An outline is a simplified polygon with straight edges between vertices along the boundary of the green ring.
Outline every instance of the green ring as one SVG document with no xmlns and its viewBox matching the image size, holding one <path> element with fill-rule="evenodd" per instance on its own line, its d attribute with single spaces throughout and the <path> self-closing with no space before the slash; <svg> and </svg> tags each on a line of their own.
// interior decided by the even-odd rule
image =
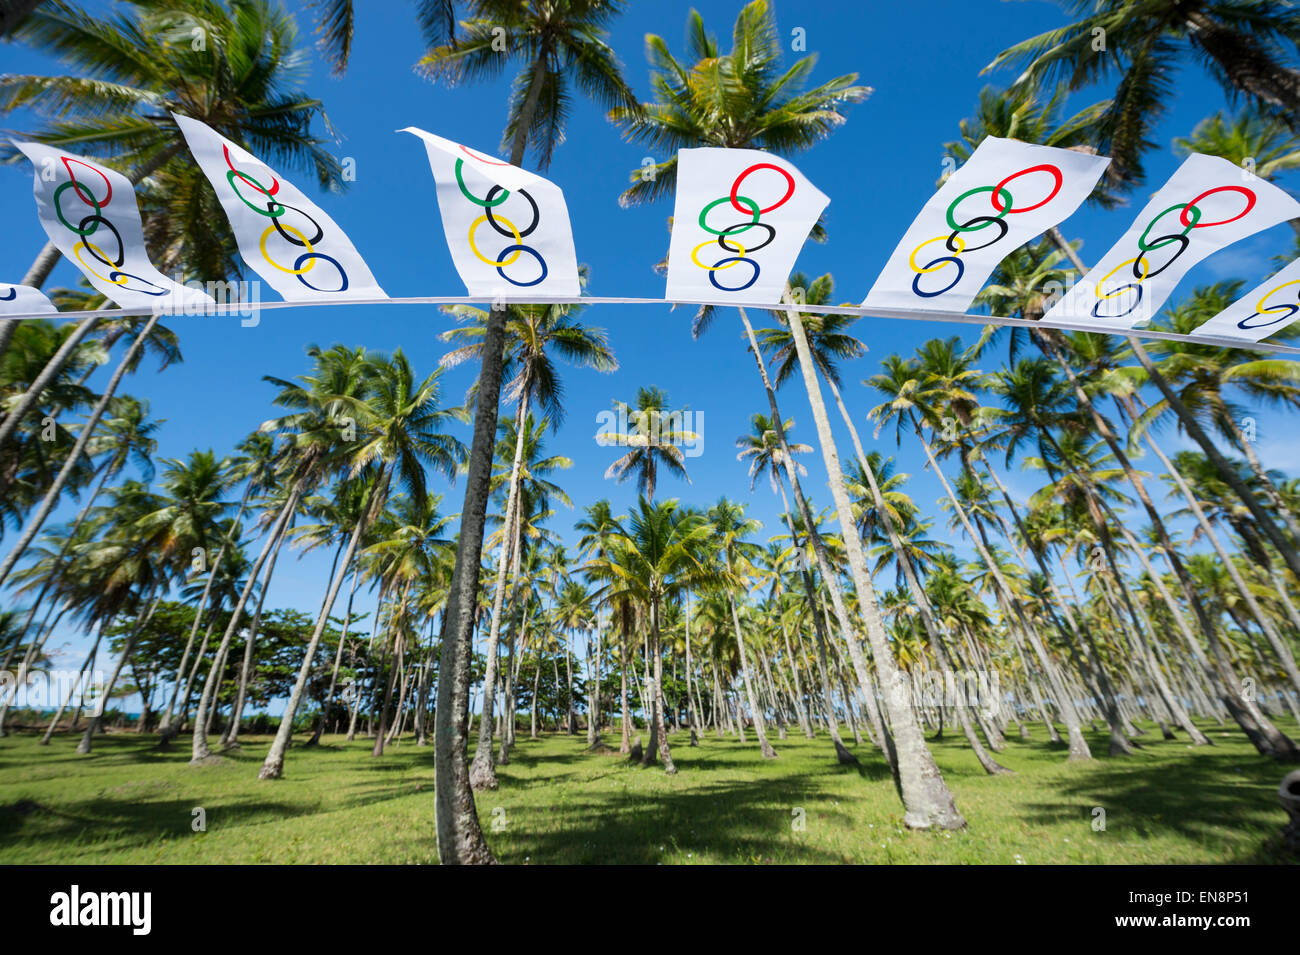
<svg viewBox="0 0 1300 955">
<path fill-rule="evenodd" d="M 760 210 L 757 202 L 748 197 L 742 196 L 737 196 L 737 201 L 747 203 L 751 209 L 752 221 L 734 232 L 714 230 L 706 224 L 707 215 L 713 208 L 723 203 L 730 203 L 730 196 L 725 196 L 709 203 L 701 210 L 698 221 L 701 228 L 710 233 L 718 236 L 739 234 L 746 231 L 751 227 L 759 222 L 760 216 Z"/>
<path fill-rule="evenodd" d="M 971 227 L 962 227 L 955 222 L 953 214 L 955 207 L 968 197 L 983 192 L 994 193 L 994 186 L 985 186 L 971 189 L 957 197 L 949 206 L 946 212 L 946 222 L 956 233 L 978 231 L 992 224 L 990 220 L 977 226 Z M 999 194 L 1005 197 L 1003 207 L 993 219 L 1000 219 L 1004 218 L 1014 202 L 1014 196 L 1004 187 L 998 190 Z"/>
<path fill-rule="evenodd" d="M 66 228 L 83 237 L 94 234 L 98 227 L 98 222 L 94 223 L 90 229 L 84 230 L 69 223 L 63 215 L 60 204 L 60 194 L 70 187 L 75 189 L 78 184 L 73 181 L 68 181 L 57 187 L 53 194 L 53 202 L 57 218 Z M 101 215 L 102 207 L 91 193 L 96 215 Z M 78 192 L 78 196 L 82 195 Z"/>
<path fill-rule="evenodd" d="M 1139 249 L 1143 252 L 1155 251 L 1175 242 L 1177 237 L 1171 235 L 1153 245 L 1148 245 L 1146 240 L 1152 228 L 1162 217 L 1170 212 L 1183 209 L 1186 203 L 1178 203 L 1164 210 L 1152 219 L 1138 240 Z M 1181 235 L 1186 237 L 1202 216 L 1202 212 L 1198 206 L 1192 206 L 1191 224 L 1184 228 Z"/>
<path fill-rule="evenodd" d="M 511 194 L 509 190 L 503 190 L 503 194 L 497 200 L 482 200 L 473 195 L 468 189 L 463 180 L 462 175 L 463 160 L 457 159 L 455 165 L 455 177 L 462 193 L 466 199 L 479 206 L 486 208 L 493 208 L 506 201 Z"/>
<path fill-rule="evenodd" d="M 237 176 L 234 170 L 227 172 L 227 179 L 238 198 L 258 214 L 272 218 L 278 218 L 286 211 L 284 206 L 273 199 L 269 200 L 275 209 L 264 209 L 257 206 L 244 197 L 235 183 Z M 239 176 L 250 178 L 242 172 Z M 258 187 L 263 188 L 259 182 Z"/>
</svg>

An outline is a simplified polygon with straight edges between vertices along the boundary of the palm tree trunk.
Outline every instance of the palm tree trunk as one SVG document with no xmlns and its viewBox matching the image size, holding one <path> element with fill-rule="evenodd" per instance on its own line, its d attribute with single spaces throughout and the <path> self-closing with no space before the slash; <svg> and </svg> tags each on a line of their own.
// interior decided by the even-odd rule
<svg viewBox="0 0 1300 955">
<path fill-rule="evenodd" d="M 40 745 L 48 745 L 58 723 L 78 688 L 82 685 L 82 681 L 90 677 L 94 661 L 105 630 L 109 624 L 109 620 L 105 619 L 98 628 L 96 638 L 79 671 L 78 676 L 70 688 L 68 693 L 52 719 L 40 741 Z"/>
<path fill-rule="evenodd" d="M 125 642 L 112 674 L 104 687 L 97 713 L 91 720 L 76 750 L 78 754 L 85 755 L 91 753 L 93 737 L 101 725 L 103 714 L 107 709 L 111 700 L 111 695 L 124 666 L 130 658 L 141 631 L 162 598 L 154 597 L 147 613 L 138 616 Z"/>
<path fill-rule="evenodd" d="M 966 824 L 926 744 L 911 704 L 906 681 L 892 654 L 863 552 L 828 418 L 800 316 L 793 307 L 786 311 L 806 390 L 808 394 L 853 581 L 857 594 L 859 608 L 883 690 L 883 698 L 896 753 L 899 785 L 905 810 L 904 823 L 910 828 L 960 829 Z M 847 640 L 850 657 L 869 705 L 871 701 L 866 664 L 854 639 Z"/>
<path fill-rule="evenodd" d="M 729 592 L 727 598 L 737 642 L 740 659 L 742 679 L 749 708 L 753 716 L 755 732 L 764 759 L 777 759 L 777 754 L 767 738 L 766 726 L 762 710 L 753 690 L 747 652 L 734 599 Z"/>
<path fill-rule="evenodd" d="M 292 724 L 304 692 L 314 658 L 345 575 L 353 560 L 360 540 L 367 525 L 366 513 L 370 504 L 369 499 L 362 510 L 348 544 L 348 548 L 341 562 L 342 568 L 333 578 L 324 604 L 319 615 L 274 740 L 259 772 L 259 779 L 277 779 L 282 777 L 284 759 L 292 734 Z M 386 490 L 391 472 L 391 465 L 386 465 L 371 492 Z"/>
<path fill-rule="evenodd" d="M 1160 373 L 1138 339 L 1130 336 L 1128 341 L 1140 363 L 1176 414 L 1184 429 L 1199 445 L 1218 471 L 1219 475 L 1235 492 L 1250 511 L 1260 530 L 1264 533 L 1286 562 L 1293 574 L 1300 578 L 1300 556 L 1232 466 L 1224 457 L 1177 394 Z"/>
<path fill-rule="evenodd" d="M 119 363 L 105 390 L 82 426 L 77 438 L 54 482 L 48 490 L 36 512 L 29 517 L 21 537 L 0 566 L 0 586 L 5 582 L 19 559 L 36 536 L 56 504 L 80 457 L 127 370 L 135 360 L 160 318 L 161 314 L 154 314 L 148 320 Z"/>
<path fill-rule="evenodd" d="M 169 702 L 159 728 L 159 732 L 165 739 L 173 737 L 177 734 L 170 727 L 177 697 L 177 692 L 181 684 L 188 659 L 200 627 L 215 578 L 253 492 L 253 486 L 251 480 L 244 492 L 237 514 L 213 562 L 203 591 L 199 601 L 195 608 L 195 615 L 184 651 L 177 672 Z"/>
<path fill-rule="evenodd" d="M 227 652 L 253 588 L 270 553 L 296 509 L 300 493 L 300 481 L 295 483 L 258 557 L 250 571 L 247 581 L 233 610 L 215 656 L 217 661 L 223 659 Z M 192 749 L 191 764 L 197 764 L 209 759 L 212 755 L 206 736 L 208 709 L 214 699 L 220 676 L 218 669 L 215 665 L 209 670 L 196 712 L 192 736 Z"/>
<path fill-rule="evenodd" d="M 98 324 L 100 318 L 88 318 L 79 323 L 13 406 L 8 409 L 8 413 L 0 424 L 0 448 L 6 444 L 20 423 L 33 408 L 85 338 Z M 12 337 L 12 328 L 19 320 L 0 320 L 0 335 L 7 331 Z M 5 349 L 0 346 L 0 358 Z"/>
<path fill-rule="evenodd" d="M 354 567 L 352 574 L 348 603 L 331 673 L 331 678 L 320 720 L 317 729 L 308 745 L 318 743 L 324 730 L 328 716 L 334 700 L 338 676 L 351 618 L 356 587 L 359 576 Z M 428 668 L 426 659 L 421 678 L 421 695 L 420 699 L 421 713 L 426 702 L 425 693 L 427 689 L 426 675 Z M 423 722 L 421 717 L 418 733 L 421 746 L 424 740 Z"/>
<path fill-rule="evenodd" d="M 435 797 L 438 850 L 442 864 L 489 864 L 495 861 L 485 841 L 476 814 L 468 762 L 468 706 L 473 629 L 477 606 L 478 580 L 498 414 L 506 332 L 506 310 L 492 309 L 485 327 L 473 435 L 455 564 L 444 614 L 435 723 Z"/>
</svg>

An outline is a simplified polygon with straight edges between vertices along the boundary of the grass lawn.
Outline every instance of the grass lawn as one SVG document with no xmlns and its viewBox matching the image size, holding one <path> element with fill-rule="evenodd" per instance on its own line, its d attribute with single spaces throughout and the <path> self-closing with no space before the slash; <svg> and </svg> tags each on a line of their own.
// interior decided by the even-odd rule
<svg viewBox="0 0 1300 955">
<path fill-rule="evenodd" d="M 1217 745 L 1198 749 L 1148 733 L 1137 756 L 1066 765 L 1062 748 L 1049 744 L 1040 726 L 1030 742 L 1011 738 L 998 759 L 1017 775 L 988 778 L 956 736 L 931 745 L 970 828 L 956 833 L 912 833 L 901 829 L 901 807 L 880 756 L 858 746 L 862 769 L 839 767 L 826 738 L 774 740 L 780 759 L 762 761 L 751 735 L 748 745 L 707 735 L 697 749 L 673 737 L 678 776 L 629 765 L 618 756 L 586 754 L 582 737 L 521 738 L 510 765 L 499 768 L 500 790 L 478 797 L 479 814 L 496 856 L 505 863 L 1216 863 L 1281 861 L 1278 833 L 1285 820 L 1275 792 L 1287 768 L 1258 756 L 1235 727 L 1203 726 Z M 270 738 L 247 738 L 243 749 L 217 765 L 190 768 L 186 738 L 167 753 L 153 749 L 154 739 L 123 732 L 98 739 L 89 758 L 75 755 L 76 738 L 65 735 L 42 748 L 32 733 L 0 738 L 0 863 L 435 863 L 432 751 L 407 741 L 377 760 L 370 755 L 371 741 L 327 737 L 317 749 L 291 748 L 283 781 L 263 782 L 255 778 Z M 206 809 L 207 832 L 191 831 L 194 807 Z M 1105 831 L 1093 831 L 1094 807 L 1105 809 Z M 1091 736 L 1094 753 L 1106 753 L 1105 736 Z M 1297 736 L 1295 723 L 1283 721 L 1284 732 Z"/>
</svg>

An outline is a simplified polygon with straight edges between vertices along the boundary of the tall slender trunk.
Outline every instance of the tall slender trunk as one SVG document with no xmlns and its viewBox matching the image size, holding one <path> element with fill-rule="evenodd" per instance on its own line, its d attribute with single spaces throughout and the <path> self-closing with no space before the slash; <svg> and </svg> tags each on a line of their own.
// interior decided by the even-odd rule
<svg viewBox="0 0 1300 955">
<path fill-rule="evenodd" d="M 160 319 L 161 314 L 153 314 L 123 356 L 99 400 L 82 426 L 76 440 L 55 480 L 45 495 L 35 513 L 30 516 L 18 541 L 0 566 L 0 586 L 5 582 L 19 559 L 37 535 L 59 498 L 123 377 L 138 355 Z"/>
<path fill-rule="evenodd" d="M 743 683 L 749 708 L 753 716 L 755 732 L 764 759 L 775 759 L 778 755 L 768 740 L 763 712 L 752 686 L 749 660 L 735 603 L 729 592 L 727 598 L 739 652 Z"/>
<path fill-rule="evenodd" d="M 175 678 L 171 695 L 163 718 L 160 723 L 159 732 L 165 737 L 176 736 L 172 729 L 172 718 L 179 690 L 190 654 L 203 618 L 215 579 L 225 555 L 253 492 L 253 483 L 250 481 L 243 494 L 237 514 L 211 566 L 205 586 L 199 601 L 195 608 L 195 614 L 186 645 Z"/>
<path fill-rule="evenodd" d="M 209 671 L 196 712 L 192 738 L 192 750 L 191 763 L 200 763 L 212 757 L 206 736 L 208 709 L 215 697 L 216 689 L 220 679 L 219 669 L 215 664 L 225 657 L 253 588 L 271 550 L 296 509 L 301 490 L 296 481 L 261 551 L 252 568 L 216 652 L 214 665 Z"/>
<path fill-rule="evenodd" d="M 249 684 L 252 677 L 255 647 L 265 599 L 268 593 L 280 550 L 289 533 L 296 518 L 296 514 L 291 514 L 289 520 L 283 527 L 270 555 L 254 612 L 248 626 L 236 697 L 232 705 L 230 722 L 219 741 L 223 749 L 239 748 L 238 738 Z"/>
<path fill-rule="evenodd" d="M 351 564 L 367 524 L 367 517 L 372 504 L 367 495 L 338 572 L 333 578 L 310 640 L 274 740 L 259 772 L 259 779 L 277 779 L 282 776 L 284 759 L 293 732 L 292 725 L 306 687 L 312 664 L 328 621 L 329 616 L 347 571 Z M 381 472 L 371 493 L 382 494 L 386 491 L 391 472 L 390 463 Z"/>
<path fill-rule="evenodd" d="M 892 654 L 867 567 L 862 544 L 855 531 L 852 509 L 801 318 L 795 309 L 789 306 L 786 311 L 806 390 L 810 401 L 818 437 L 863 622 L 883 691 L 883 699 L 895 748 L 900 789 L 905 810 L 904 823 L 910 828 L 962 828 L 966 824 L 926 744 L 910 700 L 907 684 Z M 868 705 L 872 702 L 865 688 L 870 685 L 860 647 L 851 639 L 847 640 L 849 653 Z"/>
<path fill-rule="evenodd" d="M 107 709 L 113 691 L 123 668 L 130 659 L 143 626 L 149 620 L 161 597 L 153 597 L 148 612 L 138 616 L 125 642 L 112 674 L 105 686 L 95 715 L 91 720 L 76 750 L 78 754 L 85 755 L 91 753 L 93 737 L 102 724 L 103 714 Z"/>
<path fill-rule="evenodd" d="M 492 309 L 486 324 L 478 384 L 474 431 L 468 467 L 456 557 L 443 621 L 435 725 L 435 798 L 438 851 L 442 864 L 489 864 L 495 862 L 479 826 L 469 774 L 468 745 L 468 706 L 471 672 L 472 637 L 476 612 L 483 535 L 497 425 L 507 321 L 505 309 Z"/>
</svg>

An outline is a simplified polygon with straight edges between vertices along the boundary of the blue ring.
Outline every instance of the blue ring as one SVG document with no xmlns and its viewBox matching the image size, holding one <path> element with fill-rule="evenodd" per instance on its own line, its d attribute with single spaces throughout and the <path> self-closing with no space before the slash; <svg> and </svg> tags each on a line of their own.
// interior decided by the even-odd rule
<svg viewBox="0 0 1300 955">
<path fill-rule="evenodd" d="M 150 291 L 149 289 L 131 288 L 124 288 L 124 290 L 152 296 L 159 296 L 168 294 L 169 290 L 138 276 L 118 270 L 109 272 L 108 282 L 116 284 L 119 277 L 124 277 L 127 279 L 133 279 L 146 285 L 151 286 L 158 291 Z"/>
<path fill-rule="evenodd" d="M 928 263 L 922 268 L 931 269 L 942 262 L 953 262 L 958 268 L 957 276 L 947 287 L 934 291 L 922 291 L 917 284 L 924 273 L 917 273 L 912 282 L 912 290 L 918 296 L 927 298 L 936 297 L 949 291 L 959 283 L 964 275 L 964 265 L 960 259 L 955 256 L 943 256 Z"/>
<path fill-rule="evenodd" d="M 714 268 L 708 272 L 710 282 L 716 288 L 724 292 L 738 292 L 750 288 L 756 281 L 761 271 L 757 262 L 740 256 L 732 256 L 721 259 L 714 264 Z M 716 278 L 718 268 L 729 262 L 742 262 L 753 266 L 754 272 L 749 281 L 737 287 L 727 287 L 720 284 Z"/>
<path fill-rule="evenodd" d="M 309 259 L 323 259 L 333 264 L 340 274 L 342 281 L 341 287 L 336 290 L 329 290 L 318 288 L 305 280 L 301 272 L 296 276 L 302 284 L 315 291 L 336 294 L 346 291 L 350 285 L 347 274 L 338 261 L 327 254 L 316 252 L 307 252 L 300 255 L 294 263 L 294 270 L 301 269 L 303 263 Z"/>
<path fill-rule="evenodd" d="M 1117 294 L 1127 289 L 1136 289 L 1137 295 L 1132 305 L 1125 311 L 1115 315 L 1099 315 L 1098 310 L 1106 302 L 1111 299 L 1103 299 L 1093 306 L 1091 313 L 1093 317 L 1104 319 L 1114 319 L 1121 318 L 1129 314 L 1137 308 L 1141 301 L 1143 293 L 1143 286 L 1139 283 L 1130 283 L 1115 290 Z M 1111 298 L 1116 297 L 1113 293 Z"/>
<path fill-rule="evenodd" d="M 541 267 L 541 275 L 533 281 L 516 281 L 505 274 L 503 265 L 496 267 L 499 274 L 511 284 L 522 287 L 536 286 L 548 276 L 548 268 L 545 260 L 534 248 L 520 244 L 516 244 L 505 247 L 498 254 L 500 258 L 511 252 L 526 252 L 534 256 Z"/>
<path fill-rule="evenodd" d="M 1284 316 L 1259 325 L 1253 325 L 1247 324 L 1252 319 L 1256 317 L 1263 317 L 1262 313 L 1257 312 L 1237 323 L 1237 328 L 1245 330 L 1250 330 L 1264 328 L 1281 323 L 1288 323 L 1294 319 L 1300 310 L 1300 306 L 1290 303 L 1282 303 L 1290 311 Z"/>
</svg>

